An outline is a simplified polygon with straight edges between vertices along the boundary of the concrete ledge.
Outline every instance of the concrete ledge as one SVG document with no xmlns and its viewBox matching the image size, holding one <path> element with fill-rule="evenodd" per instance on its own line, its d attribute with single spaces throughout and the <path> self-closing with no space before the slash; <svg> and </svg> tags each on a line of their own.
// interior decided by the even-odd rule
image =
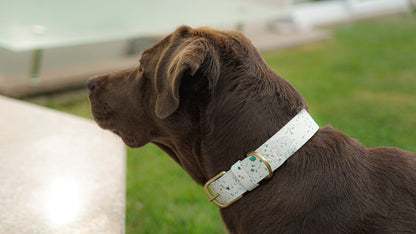
<svg viewBox="0 0 416 234">
<path fill-rule="evenodd" d="M 0 211 L 0 233 L 124 233 L 125 227 L 125 179 L 126 155 L 124 146 L 120 139 L 111 133 L 103 130 L 91 121 L 56 111 L 0 96 L 1 115 L 0 122 Z"/>
</svg>

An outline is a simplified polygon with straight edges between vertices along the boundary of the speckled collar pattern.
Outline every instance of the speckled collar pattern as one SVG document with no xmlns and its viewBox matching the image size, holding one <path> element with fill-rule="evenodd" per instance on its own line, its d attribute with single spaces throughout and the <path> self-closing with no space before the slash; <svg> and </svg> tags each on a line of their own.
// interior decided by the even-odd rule
<svg viewBox="0 0 416 234">
<path fill-rule="evenodd" d="M 268 170 L 267 163 L 273 171 L 280 167 L 285 161 L 299 149 L 318 131 L 319 127 L 304 108 L 282 128 L 262 145 L 253 152 L 249 153 L 245 159 L 237 161 L 228 172 L 220 173 L 217 178 L 211 179 L 205 186 L 206 191 L 209 195 L 212 201 L 220 207 L 224 208 L 241 198 L 245 192 L 253 190 L 259 185 L 258 183 L 273 173 Z"/>
</svg>

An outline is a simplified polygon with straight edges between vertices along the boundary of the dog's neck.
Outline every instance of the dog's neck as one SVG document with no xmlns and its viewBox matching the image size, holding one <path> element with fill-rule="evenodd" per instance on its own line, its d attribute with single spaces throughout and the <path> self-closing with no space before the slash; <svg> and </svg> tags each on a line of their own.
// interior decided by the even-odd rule
<svg viewBox="0 0 416 234">
<path fill-rule="evenodd" d="M 215 95 L 210 102 L 206 110 L 204 128 L 202 134 L 203 151 L 207 159 L 208 175 L 210 179 L 221 171 L 225 171 L 229 169 L 233 163 L 245 157 L 245 154 L 256 149 L 280 129 L 303 109 L 307 108 L 306 102 L 300 94 L 289 83 L 272 71 L 264 72 L 263 76 L 269 78 L 248 78 L 243 74 L 237 74 L 238 78 L 219 79 L 224 83 L 218 84 L 218 88 Z"/>
<path fill-rule="evenodd" d="M 177 129 L 176 128 L 170 131 L 158 134 L 152 141 L 152 142 L 164 151 L 188 173 L 194 181 L 201 185 L 205 183 L 209 177 L 207 158 L 203 152 L 202 147 L 202 135 L 201 131 L 203 123 L 204 113 L 204 108 L 198 108 L 200 113 L 199 113 L 198 117 L 193 120 L 188 119 L 188 121 L 193 121 L 193 124 L 188 124 L 188 126 L 196 126 L 192 128 L 181 126 Z M 186 117 L 180 116 L 171 121 L 177 123 Z M 177 127 L 178 123 L 174 125 Z"/>
<path fill-rule="evenodd" d="M 280 167 L 283 163 L 306 143 L 318 131 L 319 127 L 304 108 L 282 128 L 254 151 L 248 153 L 246 158 L 233 164 L 231 168 L 228 172 L 221 172 L 216 176 L 211 179 L 205 184 L 204 188 L 211 201 L 213 201 L 218 207 L 224 208 L 230 205 L 239 199 L 245 192 L 250 191 L 256 188 L 261 180 L 272 177 L 275 170 Z"/>
</svg>

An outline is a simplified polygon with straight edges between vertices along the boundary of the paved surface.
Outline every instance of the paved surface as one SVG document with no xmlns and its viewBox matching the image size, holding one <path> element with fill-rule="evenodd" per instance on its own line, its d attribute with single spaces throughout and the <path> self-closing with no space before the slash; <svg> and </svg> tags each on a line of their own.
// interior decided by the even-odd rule
<svg viewBox="0 0 416 234">
<path fill-rule="evenodd" d="M 126 155 L 124 145 L 118 137 L 107 131 L 101 129 L 91 121 L 52 110 L 0 96 L 0 233 L 99 233 L 124 233 L 125 227 L 125 181 Z"/>
</svg>

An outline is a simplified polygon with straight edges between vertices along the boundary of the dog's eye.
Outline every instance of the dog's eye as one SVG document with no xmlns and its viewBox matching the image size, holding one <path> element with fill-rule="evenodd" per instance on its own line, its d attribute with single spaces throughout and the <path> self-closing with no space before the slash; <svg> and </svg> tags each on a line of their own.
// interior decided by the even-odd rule
<svg viewBox="0 0 416 234">
<path fill-rule="evenodd" d="M 143 73 L 144 71 L 144 67 L 142 63 L 140 63 L 139 70 L 140 73 Z"/>
</svg>

